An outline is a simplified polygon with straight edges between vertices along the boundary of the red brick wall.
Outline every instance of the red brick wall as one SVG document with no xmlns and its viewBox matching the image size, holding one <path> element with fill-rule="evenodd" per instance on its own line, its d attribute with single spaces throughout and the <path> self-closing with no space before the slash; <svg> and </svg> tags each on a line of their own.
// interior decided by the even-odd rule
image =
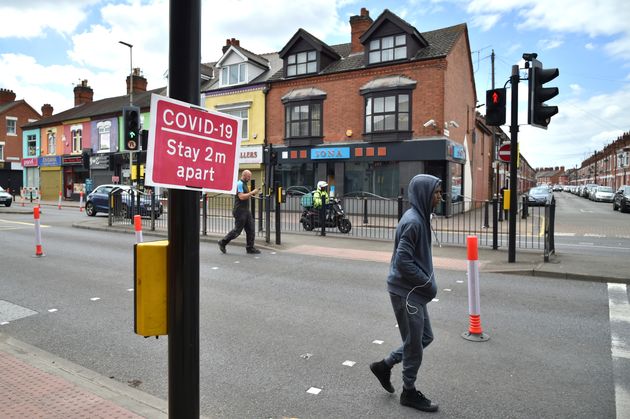
<svg viewBox="0 0 630 419">
<path fill-rule="evenodd" d="M 359 91 L 362 86 L 379 77 L 394 75 L 402 75 L 416 81 L 416 87 L 412 92 L 412 126 L 414 137 L 431 136 L 437 134 L 433 127 L 426 128 L 422 125 L 431 118 L 439 122 L 444 120 L 443 103 L 445 61 L 440 59 L 422 62 L 406 63 L 401 65 L 366 69 L 324 76 L 311 77 L 273 83 L 267 97 L 267 138 L 270 143 L 282 144 L 284 140 L 284 106 L 281 101 L 282 96 L 294 89 L 314 87 L 326 92 L 328 97 L 324 100 L 323 119 L 324 142 L 360 141 L 364 125 L 364 98 Z M 354 133 L 351 138 L 346 137 L 346 130 L 350 130 Z"/>
<path fill-rule="evenodd" d="M 18 101 L 18 103 L 5 112 L 0 115 L 0 141 L 6 142 L 5 143 L 4 157 L 5 161 L 21 161 L 22 157 L 22 131 L 21 126 L 27 124 L 29 119 L 38 120 L 42 117 L 25 102 Z M 17 128 L 17 136 L 7 136 L 7 116 L 18 118 L 16 126 Z M 20 160 L 13 160 L 8 158 L 11 157 L 15 157 Z"/>
</svg>

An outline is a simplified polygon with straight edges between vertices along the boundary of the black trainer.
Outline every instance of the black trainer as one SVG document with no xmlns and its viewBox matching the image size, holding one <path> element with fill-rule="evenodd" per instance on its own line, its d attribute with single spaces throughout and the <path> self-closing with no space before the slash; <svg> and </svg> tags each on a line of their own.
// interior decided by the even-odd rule
<svg viewBox="0 0 630 419">
<path fill-rule="evenodd" d="M 400 398 L 400 404 L 406 406 L 414 408 L 421 411 L 428 412 L 438 412 L 438 405 L 432 402 L 423 395 L 420 391 L 403 389 Z"/>
<path fill-rule="evenodd" d="M 381 361 L 370 364 L 370 369 L 377 378 L 382 386 L 385 390 L 391 393 L 396 392 L 390 381 L 391 375 L 391 369 L 383 360 Z"/>
<path fill-rule="evenodd" d="M 223 240 L 219 240 L 218 243 L 219 248 L 222 253 L 225 254 L 226 252 L 226 246 Z"/>
<path fill-rule="evenodd" d="M 246 250 L 248 254 L 260 254 L 261 252 L 260 250 L 254 247 L 250 247 L 252 248 L 247 248 Z"/>
</svg>

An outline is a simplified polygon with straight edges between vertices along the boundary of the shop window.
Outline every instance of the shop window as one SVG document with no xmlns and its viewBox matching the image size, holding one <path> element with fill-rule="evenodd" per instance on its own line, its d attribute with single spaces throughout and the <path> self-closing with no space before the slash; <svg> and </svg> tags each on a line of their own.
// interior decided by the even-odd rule
<svg viewBox="0 0 630 419">
<path fill-rule="evenodd" d="M 30 156 L 36 156 L 37 154 L 37 140 L 36 135 L 32 134 L 31 135 L 27 135 L 27 155 Z"/>
<path fill-rule="evenodd" d="M 370 41 L 368 57 L 369 64 L 405 59 L 407 58 L 406 39 L 406 34 L 401 34 L 399 35 L 387 36 Z"/>
<path fill-rule="evenodd" d="M 312 50 L 289 55 L 286 60 L 286 73 L 287 77 L 306 74 L 317 73 L 317 55 L 315 50 Z"/>
<path fill-rule="evenodd" d="M 281 165 L 276 166 L 275 179 L 279 179 L 284 190 L 288 190 L 288 194 L 295 190 L 298 195 L 305 190 L 313 190 L 317 182 L 316 177 L 316 164 L 306 163 L 284 163 Z"/>
<path fill-rule="evenodd" d="M 7 127 L 6 134 L 12 136 L 18 135 L 17 134 L 17 118 L 13 117 L 6 117 L 6 129 Z"/>
<path fill-rule="evenodd" d="M 344 170 L 344 190 L 346 194 L 360 192 L 368 192 L 386 198 L 393 198 L 398 196 L 399 190 L 399 166 L 398 162 L 386 161 L 378 161 L 374 162 L 346 162 Z"/>
</svg>

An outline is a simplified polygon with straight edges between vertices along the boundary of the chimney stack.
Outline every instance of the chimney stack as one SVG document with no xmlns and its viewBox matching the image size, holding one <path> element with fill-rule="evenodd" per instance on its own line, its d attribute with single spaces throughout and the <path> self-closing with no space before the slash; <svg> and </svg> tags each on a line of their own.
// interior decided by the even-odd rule
<svg viewBox="0 0 630 419">
<path fill-rule="evenodd" d="M 233 45 L 236 46 L 240 46 L 240 42 L 238 39 L 232 38 L 230 39 L 226 39 L 226 43 L 225 46 L 222 47 L 222 53 L 225 54 L 225 53 L 229 48 L 229 47 Z"/>
<path fill-rule="evenodd" d="M 74 90 L 75 102 L 74 106 L 76 107 L 85 103 L 91 103 L 93 100 L 93 92 L 92 88 L 88 86 L 88 80 L 82 80 L 80 85 L 75 86 Z"/>
<path fill-rule="evenodd" d="M 142 92 L 147 92 L 147 80 L 142 74 L 139 68 L 133 68 L 133 93 Z M 126 81 L 126 89 L 127 95 L 129 92 L 130 76 L 127 76 Z"/>
<path fill-rule="evenodd" d="M 13 102 L 15 101 L 16 95 L 12 90 L 1 88 L 0 91 L 0 105 Z"/>
<path fill-rule="evenodd" d="M 44 104 L 41 109 L 43 119 L 44 118 L 51 117 L 53 114 L 53 107 L 49 104 Z"/>
<path fill-rule="evenodd" d="M 364 48 L 359 39 L 362 35 L 366 32 L 373 22 L 369 15 L 369 11 L 365 8 L 361 8 L 360 15 L 350 16 L 351 36 L 351 53 L 362 52 Z"/>
</svg>

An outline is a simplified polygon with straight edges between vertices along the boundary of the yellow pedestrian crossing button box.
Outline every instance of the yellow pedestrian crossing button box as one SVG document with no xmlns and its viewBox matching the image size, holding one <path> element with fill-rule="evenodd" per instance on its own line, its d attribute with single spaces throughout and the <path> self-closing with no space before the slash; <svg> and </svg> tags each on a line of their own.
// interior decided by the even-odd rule
<svg viewBox="0 0 630 419">
<path fill-rule="evenodd" d="M 134 244 L 134 332 L 139 335 L 147 337 L 152 336 L 167 335 L 167 260 L 168 240 L 148 242 Z"/>
</svg>

